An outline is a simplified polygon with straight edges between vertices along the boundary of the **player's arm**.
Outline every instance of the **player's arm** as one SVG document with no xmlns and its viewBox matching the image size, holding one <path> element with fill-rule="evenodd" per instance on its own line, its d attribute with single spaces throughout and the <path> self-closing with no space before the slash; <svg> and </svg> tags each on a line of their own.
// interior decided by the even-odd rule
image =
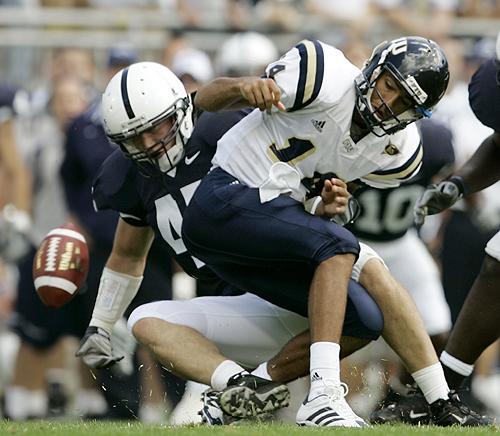
<svg viewBox="0 0 500 436">
<path fill-rule="evenodd" d="M 270 110 L 274 105 L 280 110 L 285 110 L 284 105 L 280 102 L 281 92 L 275 81 L 270 78 L 248 77 L 233 78 L 221 77 L 213 80 L 199 89 L 196 95 L 194 103 L 198 107 L 211 112 L 222 110 L 228 110 L 252 107 L 262 110 Z"/>
<path fill-rule="evenodd" d="M 477 192 L 497 182 L 500 178 L 500 132 L 495 132 L 483 141 L 481 145 L 466 163 L 456 172 L 456 176 L 461 177 L 466 188 L 467 193 Z"/>
<path fill-rule="evenodd" d="M 8 178 L 11 182 L 12 186 L 12 204 L 19 210 L 29 214 L 31 207 L 31 175 L 19 154 L 14 136 L 12 119 L 8 119 L 0 123 L 0 163 L 5 170 Z"/>
<path fill-rule="evenodd" d="M 154 234 L 150 227 L 131 225 L 121 218 L 116 229 L 113 248 L 102 274 L 97 297 L 90 323 L 77 351 L 76 355 L 82 358 L 85 364 L 93 368 L 104 368 L 112 365 L 123 358 L 123 356 L 113 356 L 110 337 L 113 326 L 124 315 L 125 311 L 137 293 L 140 286 L 147 256 L 153 240 Z"/>
</svg>

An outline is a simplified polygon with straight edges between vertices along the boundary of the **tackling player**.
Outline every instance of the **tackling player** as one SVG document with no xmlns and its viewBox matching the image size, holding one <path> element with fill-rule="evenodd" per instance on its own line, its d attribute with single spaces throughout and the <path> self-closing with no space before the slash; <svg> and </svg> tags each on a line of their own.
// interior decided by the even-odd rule
<svg viewBox="0 0 500 436">
<path fill-rule="evenodd" d="M 485 125 L 493 129 L 494 133 L 484 140 L 472 157 L 450 178 L 436 185 L 429 186 L 417 203 L 415 209 L 416 223 L 422 224 L 425 216 L 438 213 L 453 205 L 457 200 L 467 195 L 481 190 L 497 182 L 500 177 L 500 99 L 500 32 L 497 39 L 497 58 L 485 62 L 472 77 L 469 86 L 469 96 L 470 106 L 479 120 Z M 441 358 L 449 384 L 456 388 L 460 387 L 464 379 L 472 373 L 475 362 L 482 352 L 500 336 L 500 324 L 497 317 L 500 312 L 500 294 L 498 286 L 500 279 L 500 231 L 488 242 L 485 248 L 486 255 L 481 270 L 466 299 L 443 352 Z"/>
</svg>

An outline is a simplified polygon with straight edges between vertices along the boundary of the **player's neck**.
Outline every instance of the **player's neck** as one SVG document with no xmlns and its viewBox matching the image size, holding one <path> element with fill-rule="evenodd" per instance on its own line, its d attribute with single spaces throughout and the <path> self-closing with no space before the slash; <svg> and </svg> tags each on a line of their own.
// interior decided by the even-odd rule
<svg viewBox="0 0 500 436">
<path fill-rule="evenodd" d="M 357 108 L 354 108 L 353 113 L 350 130 L 350 135 L 352 140 L 356 143 L 362 139 L 368 134 L 370 133 L 370 130 L 358 112 Z"/>
</svg>

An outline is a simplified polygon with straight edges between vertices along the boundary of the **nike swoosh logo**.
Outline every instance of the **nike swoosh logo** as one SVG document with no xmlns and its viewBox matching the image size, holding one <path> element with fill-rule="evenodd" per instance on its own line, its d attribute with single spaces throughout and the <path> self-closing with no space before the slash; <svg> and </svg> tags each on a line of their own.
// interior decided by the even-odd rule
<svg viewBox="0 0 500 436">
<path fill-rule="evenodd" d="M 421 417 L 428 416 L 428 414 L 426 413 L 415 413 L 412 409 L 409 414 L 409 416 L 412 420 L 413 419 Z"/>
<path fill-rule="evenodd" d="M 462 417 L 462 418 L 454 414 L 451 414 L 460 424 L 464 424 L 466 422 L 467 418 L 468 417 Z"/>
<path fill-rule="evenodd" d="M 200 152 L 199 150 L 198 152 L 191 156 L 190 157 L 186 156 L 185 159 L 185 164 L 188 165 L 189 165 L 199 156 Z"/>
</svg>

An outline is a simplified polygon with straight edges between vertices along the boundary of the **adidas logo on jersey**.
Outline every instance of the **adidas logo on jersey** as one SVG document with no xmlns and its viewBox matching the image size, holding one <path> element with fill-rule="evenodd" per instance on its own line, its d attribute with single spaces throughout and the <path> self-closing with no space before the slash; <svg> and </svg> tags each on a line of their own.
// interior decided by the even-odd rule
<svg viewBox="0 0 500 436">
<path fill-rule="evenodd" d="M 311 122 L 317 131 L 321 133 L 326 123 L 326 121 L 320 121 L 313 119 L 312 118 Z"/>
</svg>

